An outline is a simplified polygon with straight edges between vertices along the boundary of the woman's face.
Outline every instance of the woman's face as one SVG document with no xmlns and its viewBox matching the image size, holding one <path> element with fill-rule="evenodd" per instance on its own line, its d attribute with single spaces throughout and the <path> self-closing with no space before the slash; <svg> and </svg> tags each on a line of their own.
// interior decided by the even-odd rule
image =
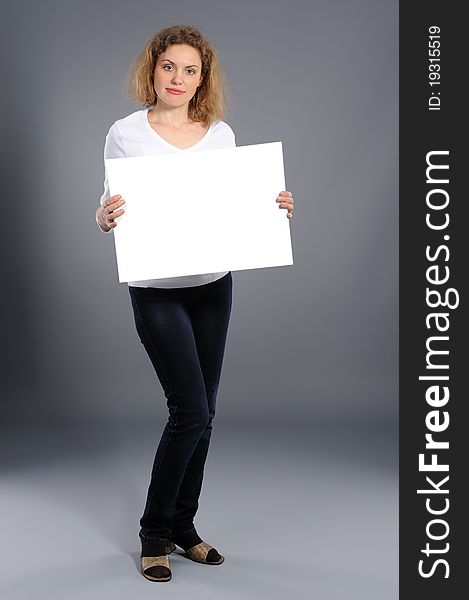
<svg viewBox="0 0 469 600">
<path fill-rule="evenodd" d="M 171 46 L 158 57 L 154 72 L 154 86 L 158 99 L 171 106 L 181 106 L 189 102 L 194 95 L 198 86 L 201 82 L 201 58 L 198 51 L 194 48 L 185 44 L 176 44 Z M 180 91 L 178 93 L 171 93 L 171 89 Z"/>
</svg>

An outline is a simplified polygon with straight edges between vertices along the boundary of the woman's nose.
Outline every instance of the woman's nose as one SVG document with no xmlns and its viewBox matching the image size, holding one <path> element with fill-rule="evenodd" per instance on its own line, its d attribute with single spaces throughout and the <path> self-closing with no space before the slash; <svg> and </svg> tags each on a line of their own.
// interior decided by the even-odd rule
<svg viewBox="0 0 469 600">
<path fill-rule="evenodd" d="M 177 73 L 176 72 L 173 76 L 172 80 L 171 78 L 172 83 L 180 83 L 182 79 L 181 75 Z"/>
</svg>

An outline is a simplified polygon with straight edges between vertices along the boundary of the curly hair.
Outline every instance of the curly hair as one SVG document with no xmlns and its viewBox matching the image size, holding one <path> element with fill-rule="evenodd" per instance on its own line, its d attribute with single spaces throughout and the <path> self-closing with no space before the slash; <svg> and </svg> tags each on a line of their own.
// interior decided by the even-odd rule
<svg viewBox="0 0 469 600">
<path fill-rule="evenodd" d="M 125 93 L 132 100 L 147 107 L 157 104 L 157 96 L 154 89 L 154 71 L 159 56 L 167 50 L 169 46 L 176 44 L 186 44 L 196 49 L 201 57 L 202 67 L 202 80 L 188 106 L 188 113 L 189 119 L 209 124 L 223 118 L 228 101 L 227 88 L 227 82 L 219 61 L 215 47 L 209 42 L 199 29 L 190 25 L 174 25 L 163 29 L 149 39 L 128 73 L 125 84 Z"/>
</svg>

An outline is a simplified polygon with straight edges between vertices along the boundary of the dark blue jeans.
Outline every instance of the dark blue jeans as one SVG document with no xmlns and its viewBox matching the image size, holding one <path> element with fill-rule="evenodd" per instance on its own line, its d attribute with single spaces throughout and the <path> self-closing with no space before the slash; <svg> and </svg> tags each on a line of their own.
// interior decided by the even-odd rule
<svg viewBox="0 0 469 600">
<path fill-rule="evenodd" d="M 207 284 L 184 288 L 141 288 L 129 286 L 136 327 L 140 339 L 149 356 L 165 394 L 169 415 L 155 455 L 145 507 L 140 522 L 139 539 L 149 543 L 166 544 L 174 537 L 195 529 L 194 517 L 198 508 L 205 462 L 208 452 L 232 303 L 232 275 L 230 271 L 224 277 Z"/>
</svg>

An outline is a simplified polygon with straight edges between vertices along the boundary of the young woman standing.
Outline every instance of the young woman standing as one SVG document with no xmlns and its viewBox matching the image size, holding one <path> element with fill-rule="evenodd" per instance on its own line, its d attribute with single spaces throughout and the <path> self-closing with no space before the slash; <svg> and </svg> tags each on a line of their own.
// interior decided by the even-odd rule
<svg viewBox="0 0 469 600">
<path fill-rule="evenodd" d="M 129 282 L 129 291 L 137 333 L 153 365 L 166 397 L 169 416 L 156 451 L 144 511 L 140 520 L 141 572 L 149 581 L 169 581 L 172 577 L 169 556 L 178 544 L 185 552 L 187 557 L 204 564 L 219 565 L 225 558 L 199 536 L 194 525 L 210 439 L 232 302 L 232 276 L 230 271 L 221 272 L 172 278 Z M 235 146 L 235 136 L 229 125 L 222 120 L 225 108 L 224 76 L 214 47 L 196 27 L 182 25 L 165 28 L 149 39 L 131 71 L 129 96 L 146 107 L 114 122 L 106 137 L 104 157 L 111 158 L 215 149 Z M 125 199 L 118 195 L 110 197 L 108 181 L 105 175 L 104 190 L 95 219 L 103 232 L 109 232 L 118 225 L 117 218 L 124 214 Z M 276 201 L 292 216 L 294 199 L 289 191 L 281 191 Z M 186 177 L 173 185 L 190 187 Z"/>
</svg>

